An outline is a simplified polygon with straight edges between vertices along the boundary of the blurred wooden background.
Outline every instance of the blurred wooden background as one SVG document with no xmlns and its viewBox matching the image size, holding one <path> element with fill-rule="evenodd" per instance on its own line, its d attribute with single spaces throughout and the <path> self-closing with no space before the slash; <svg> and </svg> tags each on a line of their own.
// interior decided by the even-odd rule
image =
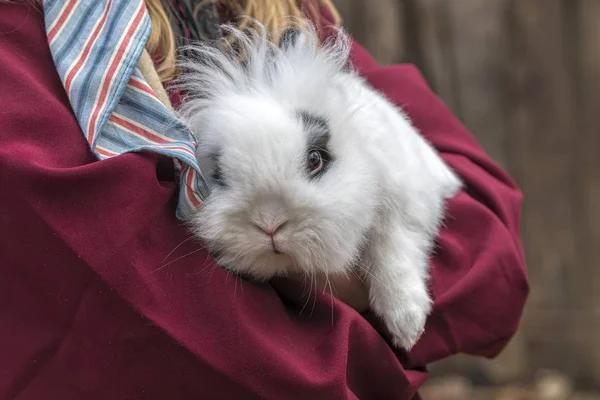
<svg viewBox="0 0 600 400">
<path fill-rule="evenodd" d="M 336 0 L 346 27 L 382 63 L 411 62 L 419 67 L 437 93 L 478 139 L 494 159 L 511 173 L 525 193 L 522 233 L 528 262 L 532 291 L 520 332 L 503 355 L 493 362 L 458 358 L 433 367 L 435 373 L 460 373 L 479 383 L 495 383 L 527 379 L 543 368 L 562 371 L 580 387 L 600 387 L 600 211 L 600 50 L 600 0 Z"/>
</svg>

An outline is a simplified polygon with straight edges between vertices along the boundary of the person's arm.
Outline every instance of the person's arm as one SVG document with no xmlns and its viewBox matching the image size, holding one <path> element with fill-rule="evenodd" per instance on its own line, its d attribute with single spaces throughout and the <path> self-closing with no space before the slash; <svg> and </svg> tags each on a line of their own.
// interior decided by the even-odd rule
<svg viewBox="0 0 600 400">
<path fill-rule="evenodd" d="M 0 398 L 43 398 L 77 399 L 138 398 L 272 398 L 299 399 L 410 398 L 426 375 L 421 371 L 406 371 L 381 335 L 357 312 L 319 292 L 307 301 L 302 285 L 291 283 L 279 294 L 270 286 L 242 282 L 218 267 L 181 222 L 175 219 L 176 186 L 170 160 L 143 154 L 128 154 L 96 162 L 82 135 L 51 59 L 41 13 L 22 4 L 1 4 L 0 13 L 0 243 Z"/>
</svg>

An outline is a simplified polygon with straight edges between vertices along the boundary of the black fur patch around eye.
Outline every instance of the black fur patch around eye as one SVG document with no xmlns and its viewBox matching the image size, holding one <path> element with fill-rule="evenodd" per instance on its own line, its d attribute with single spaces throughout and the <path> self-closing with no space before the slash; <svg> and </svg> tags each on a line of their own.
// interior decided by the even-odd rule
<svg viewBox="0 0 600 400">
<path fill-rule="evenodd" d="M 220 163 L 220 154 L 216 154 L 212 156 L 212 157 L 214 165 L 212 175 L 212 179 L 215 184 L 222 187 L 226 187 L 227 186 L 224 179 Z"/>
<path fill-rule="evenodd" d="M 312 175 L 313 178 L 323 174 L 334 159 L 329 147 L 330 137 L 331 136 L 329 123 L 326 118 L 303 110 L 297 112 L 298 117 L 302 122 L 304 128 L 307 134 L 307 153 L 316 150 L 320 152 L 324 163 L 324 167 L 318 174 Z"/>
<path fill-rule="evenodd" d="M 327 120 L 323 117 L 311 113 L 307 111 L 302 110 L 297 112 L 298 116 L 302 122 L 305 129 L 309 135 L 329 136 L 330 129 Z"/>
</svg>

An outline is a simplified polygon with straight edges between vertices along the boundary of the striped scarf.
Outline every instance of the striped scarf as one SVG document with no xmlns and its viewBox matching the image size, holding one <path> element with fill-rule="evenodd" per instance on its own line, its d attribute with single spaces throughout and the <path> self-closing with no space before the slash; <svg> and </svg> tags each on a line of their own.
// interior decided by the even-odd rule
<svg viewBox="0 0 600 400">
<path fill-rule="evenodd" d="M 208 194 L 208 190 L 195 157 L 196 141 L 189 131 L 179 122 L 172 110 L 161 101 L 138 67 L 138 63 L 146 45 L 151 29 L 151 22 L 143 0 L 43 0 L 43 7 L 47 35 L 51 53 L 58 72 L 84 137 L 99 160 L 106 160 L 119 155 L 132 152 L 151 152 L 172 158 L 178 168 L 180 179 L 180 190 L 177 211 L 178 218 L 185 220 L 197 209 Z M 174 24 L 180 31 L 179 40 L 198 38 L 210 31 L 209 25 L 189 24 L 188 18 L 179 13 L 179 18 L 188 22 L 185 26 Z M 205 8 L 200 21 L 213 22 L 217 12 L 214 8 Z M 172 2 L 173 7 L 189 5 L 193 2 Z"/>
</svg>

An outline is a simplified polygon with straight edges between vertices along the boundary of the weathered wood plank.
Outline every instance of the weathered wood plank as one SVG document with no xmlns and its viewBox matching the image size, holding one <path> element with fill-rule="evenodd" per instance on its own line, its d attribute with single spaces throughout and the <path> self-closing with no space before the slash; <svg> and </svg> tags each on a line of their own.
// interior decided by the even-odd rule
<svg viewBox="0 0 600 400">
<path fill-rule="evenodd" d="M 534 327 L 537 313 L 546 308 L 558 308 L 571 309 L 585 306 L 580 302 L 582 290 L 589 293 L 588 283 L 582 282 L 573 272 L 583 267 L 581 240 L 578 240 L 581 228 L 576 200 L 579 151 L 574 77 L 569 58 L 572 52 L 569 46 L 563 1 L 551 0 L 513 0 L 514 14 L 512 37 L 513 52 L 511 62 L 516 77 L 511 112 L 511 155 L 514 174 L 525 193 L 526 198 L 523 216 L 522 231 L 527 255 L 531 281 L 535 283 L 532 288 L 527 315 Z M 548 367 L 559 369 L 574 377 L 581 377 L 591 360 L 582 343 L 573 340 L 577 329 L 555 313 L 552 324 L 546 323 L 546 328 L 553 326 L 552 336 L 565 339 L 560 342 L 546 343 L 536 330 L 524 328 L 524 333 L 527 338 L 533 368 Z"/>
<path fill-rule="evenodd" d="M 566 65 L 564 49 L 563 25 L 560 0 L 545 0 L 543 6 L 536 0 L 513 0 L 514 13 L 512 66 L 515 76 L 515 84 L 511 112 L 511 150 L 514 173 L 526 194 L 525 210 L 522 229 L 527 248 L 531 277 L 537 284 L 532 291 L 530 305 L 535 306 L 569 306 L 572 296 L 567 275 L 579 262 L 576 238 L 577 226 L 574 215 L 572 183 L 577 171 L 575 163 L 578 156 L 573 138 L 574 117 L 572 88 Z"/>
<path fill-rule="evenodd" d="M 397 0 L 379 0 L 375 2 L 365 3 L 363 10 L 362 22 L 366 28 L 361 41 L 364 46 L 369 49 L 372 54 L 381 64 L 386 65 L 397 62 L 403 58 L 405 54 L 405 44 L 403 32 L 400 25 L 403 4 Z"/>
<path fill-rule="evenodd" d="M 580 214 L 583 219 L 583 239 L 585 246 L 585 264 L 581 265 L 577 273 L 584 279 L 591 283 L 591 292 L 587 293 L 588 307 L 596 313 L 600 313 L 600 140 L 600 28 L 599 20 L 600 16 L 600 2 L 596 0 L 581 0 L 579 18 L 580 36 L 580 55 L 579 62 L 581 78 L 581 113 L 583 122 L 580 144 L 581 154 L 579 168 L 583 177 L 580 181 L 581 186 L 579 194 L 582 198 L 582 209 Z M 596 333 L 596 338 L 587 343 L 594 358 L 593 371 L 596 379 L 600 383 L 600 328 Z M 586 323 L 581 329 L 585 329 Z"/>
<path fill-rule="evenodd" d="M 450 6 L 448 0 L 430 0 L 426 1 L 410 0 L 405 0 L 410 6 L 417 20 L 416 29 L 419 30 L 412 35 L 420 41 L 420 61 L 418 65 L 435 91 L 451 110 L 460 118 L 462 117 L 462 110 L 459 93 L 457 77 L 457 68 L 454 49 L 453 30 L 450 24 L 449 11 Z M 414 62 L 418 60 L 408 60 Z"/>
<path fill-rule="evenodd" d="M 506 111 L 509 92 L 510 67 L 507 62 L 509 55 L 507 29 L 508 3 L 504 0 L 462 0 L 448 2 L 448 12 L 449 24 L 452 30 L 453 46 L 458 95 L 461 107 L 461 119 L 484 147 L 491 157 L 505 168 L 509 167 L 507 156 L 507 143 L 509 138 Z"/>
</svg>

